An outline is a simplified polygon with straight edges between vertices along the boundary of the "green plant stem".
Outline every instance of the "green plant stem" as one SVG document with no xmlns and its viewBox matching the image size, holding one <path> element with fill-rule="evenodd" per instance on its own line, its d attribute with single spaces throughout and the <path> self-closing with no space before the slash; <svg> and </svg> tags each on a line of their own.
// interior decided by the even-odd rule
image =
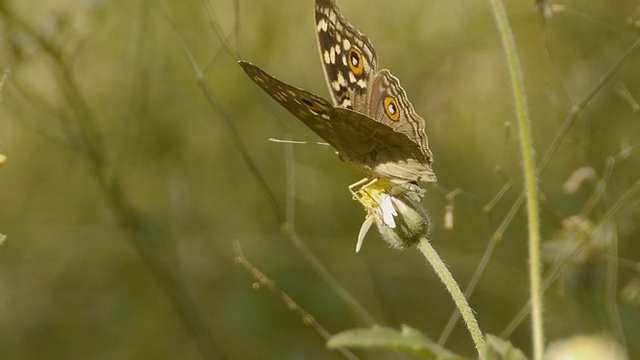
<svg viewBox="0 0 640 360">
<path fill-rule="evenodd" d="M 539 213 L 537 179 L 534 163 L 530 122 L 527 111 L 522 71 L 518 60 L 515 42 L 509 23 L 504 6 L 501 0 L 490 0 L 495 20 L 502 39 L 503 45 L 507 58 L 511 79 L 516 108 L 516 115 L 519 127 L 527 204 L 527 208 L 529 235 L 528 245 L 529 249 L 529 260 L 530 292 L 532 308 L 533 359 L 542 360 L 544 349 L 543 307 L 541 281 L 540 245 Z"/>
<path fill-rule="evenodd" d="M 475 289 L 486 267 L 490 260 L 496 246 L 497 242 L 491 241 L 486 249 L 480 262 L 477 267 L 464 292 L 465 298 L 469 297 Z M 437 344 L 443 347 L 454 328 L 460 316 L 460 311 L 455 310 L 450 317 L 441 334 L 438 340 Z"/>
<path fill-rule="evenodd" d="M 484 353 L 485 343 L 482 333 L 479 327 L 472 310 L 459 286 L 453 277 L 450 271 L 426 238 L 422 238 L 419 242 L 418 247 L 432 267 L 451 295 L 470 333 L 472 339 L 480 356 Z"/>
</svg>

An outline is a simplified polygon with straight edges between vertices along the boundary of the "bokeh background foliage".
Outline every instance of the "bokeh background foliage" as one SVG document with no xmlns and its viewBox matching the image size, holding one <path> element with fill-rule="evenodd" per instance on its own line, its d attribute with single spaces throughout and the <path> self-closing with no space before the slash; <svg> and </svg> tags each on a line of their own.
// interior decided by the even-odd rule
<svg viewBox="0 0 640 360">
<path fill-rule="evenodd" d="M 452 300 L 416 251 L 392 251 L 372 233 L 360 254 L 352 252 L 363 212 L 345 188 L 363 175 L 338 160 L 329 147 L 293 145 L 294 162 L 287 165 L 286 146 L 266 141 L 270 137 L 316 141 L 315 135 L 263 94 L 242 72 L 235 60 L 245 58 L 290 83 L 328 97 L 315 45 L 312 1 L 287 0 L 131 1 L 70 0 L 22 1 L 1 0 L 0 5 L 0 71 L 10 71 L 0 94 L 0 152 L 9 157 L 0 171 L 0 232 L 9 236 L 0 249 L 0 353 L 2 359 L 37 358 L 202 358 L 202 344 L 214 338 L 205 354 L 216 358 L 343 358 L 339 353 L 325 349 L 324 340 L 269 291 L 254 291 L 252 276 L 234 262 L 233 240 L 238 241 L 248 258 L 332 333 L 367 325 L 310 266 L 309 262 L 282 232 L 280 220 L 245 160 L 229 124 L 233 125 L 249 156 L 271 190 L 279 208 L 284 210 L 288 193 L 295 191 L 295 229 L 307 247 L 378 323 L 396 328 L 406 323 L 436 340 L 453 308 Z M 432 241 L 461 283 L 466 285 L 495 231 L 522 189 L 517 132 L 504 126 L 513 120 L 513 104 L 503 52 L 487 2 L 402 0 L 397 2 L 342 0 L 338 2 L 346 17 L 373 40 L 382 65 L 399 76 L 418 112 L 426 119 L 440 186 L 429 186 L 424 204 L 433 219 Z M 640 55 L 630 55 L 578 115 L 540 179 L 544 241 L 573 239 L 564 219 L 579 213 L 596 192 L 597 179 L 606 180 L 601 197 L 584 217 L 596 225 L 616 202 L 622 205 L 608 220 L 602 246 L 584 245 L 588 253 L 569 264 L 545 296 L 548 342 L 580 334 L 601 334 L 626 345 L 630 358 L 640 357 L 640 301 L 637 296 L 640 241 L 638 193 L 623 197 L 640 178 L 639 141 Z M 565 10 L 542 22 L 531 1 L 508 2 L 507 6 L 523 66 L 538 159 L 546 152 L 574 107 L 639 39 L 634 23 L 637 1 L 564 1 Z M 528 299 L 525 213 L 520 211 L 509 225 L 470 301 L 484 332 L 499 334 Z M 457 353 L 473 357 L 474 349 L 463 326 L 457 326 L 446 346 Z M 585 166 L 595 171 L 574 194 L 562 189 L 574 171 Z M 509 338 L 527 353 L 530 349 L 530 332 L 526 321 Z M 455 198 L 453 230 L 444 227 L 449 190 L 462 189 Z M 482 209 L 508 182 L 514 185 L 489 212 Z M 396 358 L 396 354 L 371 350 L 356 353 L 368 358 Z M 288 182 L 287 171 L 292 171 L 295 183 Z"/>
</svg>

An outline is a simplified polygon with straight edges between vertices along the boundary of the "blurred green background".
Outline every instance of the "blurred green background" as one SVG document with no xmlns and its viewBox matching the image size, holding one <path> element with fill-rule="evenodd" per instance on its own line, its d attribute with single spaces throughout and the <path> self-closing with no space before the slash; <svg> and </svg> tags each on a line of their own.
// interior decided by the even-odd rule
<svg viewBox="0 0 640 360">
<path fill-rule="evenodd" d="M 246 257 L 331 333 L 371 325 L 337 295 L 334 286 L 343 286 L 377 323 L 395 328 L 406 323 L 437 340 L 455 305 L 417 250 L 391 251 L 372 230 L 358 255 L 352 250 L 365 213 L 345 188 L 364 175 L 338 159 L 328 146 L 292 145 L 293 162 L 287 162 L 287 146 L 267 139 L 320 140 L 252 83 L 235 62 L 242 57 L 284 81 L 328 97 L 317 52 L 311 0 L 207 0 L 201 1 L 1 0 L 0 5 L 0 72 L 6 72 L 0 105 L 0 153 L 9 157 L 0 171 L 0 233 L 8 235 L 0 250 L 0 359 L 132 358 L 181 359 L 219 358 L 242 359 L 343 359 L 342 354 L 325 348 L 325 340 L 265 287 L 255 290 L 251 274 L 234 262 L 234 240 L 240 244 Z M 544 241 L 585 240 L 583 256 L 571 262 L 551 254 L 567 267 L 545 296 L 547 342 L 582 334 L 605 335 L 626 346 L 630 358 L 640 358 L 640 309 L 638 264 L 640 251 L 640 196 L 626 194 L 640 178 L 639 144 L 640 53 L 621 61 L 640 35 L 634 24 L 638 1 L 564 1 L 565 9 L 543 22 L 532 1 L 509 1 L 507 7 L 523 67 L 538 161 L 542 158 L 573 109 L 616 64 L 622 65 L 579 113 L 540 179 Z M 374 42 L 381 66 L 398 75 L 417 111 L 426 119 L 439 187 L 428 186 L 423 205 L 433 220 L 432 242 L 461 284 L 467 285 L 488 244 L 522 189 L 518 135 L 505 55 L 487 1 L 338 0 L 344 15 Z M 526 215 L 521 210 L 509 225 L 470 301 L 483 332 L 499 334 L 528 300 Z M 329 285 L 281 229 L 282 222 L 246 158 L 255 165 L 283 213 L 293 192 L 296 233 L 335 280 Z M 584 210 L 602 178 L 606 185 L 583 219 L 606 225 L 597 237 L 587 230 L 577 236 L 562 221 Z M 445 346 L 471 358 L 475 352 L 466 330 L 459 323 Z M 573 171 L 590 166 L 594 172 L 574 194 L 562 190 Z M 527 320 L 508 338 L 527 353 L 531 352 L 529 324 Z M 397 354 L 378 350 L 354 351 L 367 359 L 399 358 Z M 482 209 L 509 181 L 513 186 L 489 212 Z M 454 228 L 444 228 L 447 207 L 453 204 Z M 461 189 L 452 204 L 448 192 Z"/>
</svg>

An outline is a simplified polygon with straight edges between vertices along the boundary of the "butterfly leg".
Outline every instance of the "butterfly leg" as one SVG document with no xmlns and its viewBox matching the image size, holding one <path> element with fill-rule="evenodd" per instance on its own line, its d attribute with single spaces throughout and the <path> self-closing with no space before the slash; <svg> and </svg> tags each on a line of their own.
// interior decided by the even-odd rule
<svg viewBox="0 0 640 360">
<path fill-rule="evenodd" d="M 378 181 L 378 177 L 371 180 L 368 179 L 370 178 L 363 178 L 357 182 L 352 184 L 348 186 L 349 191 L 352 193 L 354 199 L 357 200 L 361 197 L 358 194 L 358 192 L 374 184 Z M 353 189 L 357 187 L 360 187 L 357 191 Z"/>
</svg>

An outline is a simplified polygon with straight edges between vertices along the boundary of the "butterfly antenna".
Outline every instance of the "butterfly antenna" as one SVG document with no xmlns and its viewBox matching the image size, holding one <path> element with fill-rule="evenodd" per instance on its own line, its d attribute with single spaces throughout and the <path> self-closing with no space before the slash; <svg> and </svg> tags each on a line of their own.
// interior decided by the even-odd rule
<svg viewBox="0 0 640 360">
<path fill-rule="evenodd" d="M 285 139 L 269 138 L 268 141 L 273 142 L 280 143 L 299 144 L 307 144 L 320 145 L 324 145 L 328 146 L 329 144 L 325 142 L 313 142 L 305 141 L 289 140 Z"/>
</svg>

